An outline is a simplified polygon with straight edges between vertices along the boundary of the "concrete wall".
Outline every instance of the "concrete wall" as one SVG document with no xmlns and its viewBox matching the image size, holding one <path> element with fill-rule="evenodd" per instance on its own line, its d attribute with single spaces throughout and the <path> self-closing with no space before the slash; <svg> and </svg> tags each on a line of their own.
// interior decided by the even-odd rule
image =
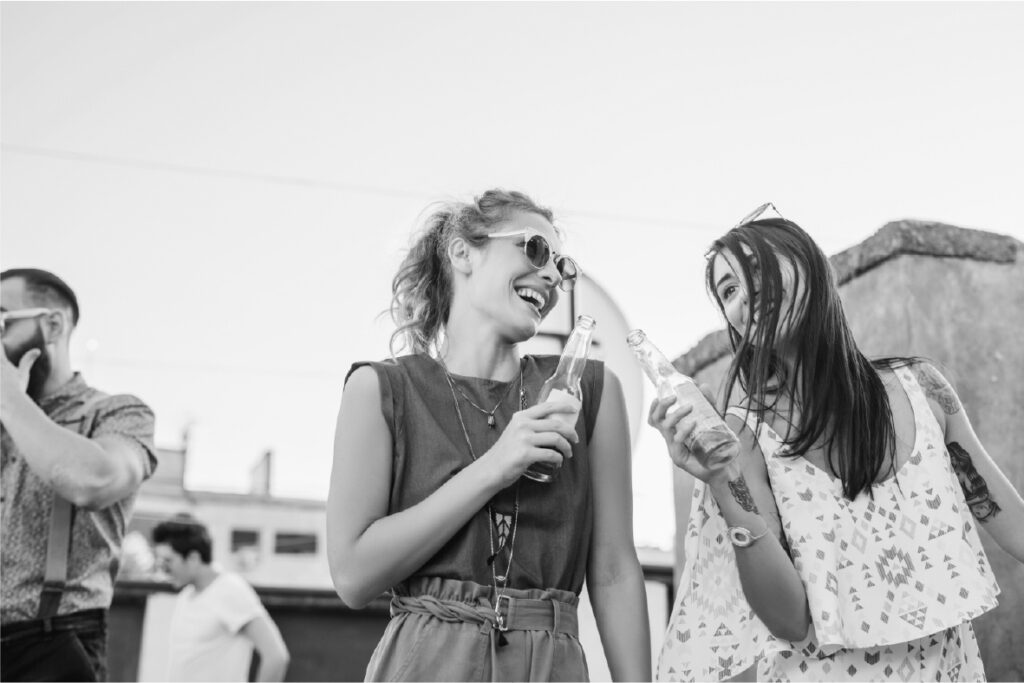
<svg viewBox="0 0 1024 683">
<path fill-rule="evenodd" d="M 1024 345 L 1024 244 L 1009 237 L 943 225 L 905 221 L 888 225 L 863 243 L 832 258 L 839 280 L 844 307 L 862 351 L 869 357 L 915 355 L 931 358 L 956 389 L 983 445 L 1017 489 L 1024 492 Z M 1005 554 L 984 532 L 980 533 L 1001 590 L 999 608 L 974 621 L 989 680 L 1024 680 L 1024 593 L 1024 566 Z M 710 335 L 675 363 L 684 372 L 719 389 L 731 359 L 724 330 Z M 675 475 L 677 574 L 682 565 L 682 551 L 693 481 L 679 471 Z"/>
</svg>

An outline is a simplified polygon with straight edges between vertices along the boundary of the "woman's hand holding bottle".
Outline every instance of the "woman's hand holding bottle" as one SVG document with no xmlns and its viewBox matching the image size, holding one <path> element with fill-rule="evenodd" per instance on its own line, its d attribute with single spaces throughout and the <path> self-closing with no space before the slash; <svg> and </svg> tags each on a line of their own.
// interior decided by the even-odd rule
<svg viewBox="0 0 1024 683">
<path fill-rule="evenodd" d="M 574 428 L 567 426 L 565 421 L 557 418 L 562 413 L 575 413 L 579 407 L 567 401 L 548 401 L 515 413 L 496 443 L 479 460 L 491 466 L 500 482 L 501 488 L 505 488 L 519 479 L 530 465 L 536 462 L 548 463 L 557 468 L 561 466 L 564 459 L 572 457 L 572 444 L 577 443 L 579 438 Z"/>
<path fill-rule="evenodd" d="M 675 465 L 701 481 L 711 483 L 717 479 L 730 476 L 730 466 L 736 459 L 739 449 L 738 441 L 733 440 L 720 446 L 709 453 L 698 450 L 690 450 L 685 445 L 698 422 L 697 417 L 693 414 L 695 405 L 687 402 L 684 397 L 677 395 L 652 401 L 647 422 L 659 431 L 665 440 L 670 457 Z M 714 399 L 703 385 L 701 389 L 710 401 Z M 670 409 L 678 404 L 676 411 Z"/>
</svg>

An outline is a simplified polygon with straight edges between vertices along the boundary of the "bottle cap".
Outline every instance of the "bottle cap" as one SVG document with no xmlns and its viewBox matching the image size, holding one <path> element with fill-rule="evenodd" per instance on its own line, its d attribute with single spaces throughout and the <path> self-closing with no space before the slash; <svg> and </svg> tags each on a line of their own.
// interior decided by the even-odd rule
<svg viewBox="0 0 1024 683">
<path fill-rule="evenodd" d="M 634 329 L 629 332 L 626 339 L 628 344 L 636 346 L 640 344 L 646 340 L 646 334 L 640 329 Z"/>
</svg>

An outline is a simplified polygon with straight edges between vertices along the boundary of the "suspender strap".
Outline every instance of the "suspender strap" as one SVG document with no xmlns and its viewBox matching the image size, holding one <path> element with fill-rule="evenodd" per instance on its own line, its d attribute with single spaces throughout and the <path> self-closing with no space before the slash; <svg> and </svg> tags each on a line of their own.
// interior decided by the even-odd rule
<svg viewBox="0 0 1024 683">
<path fill-rule="evenodd" d="M 57 615 L 61 599 L 66 586 L 69 558 L 71 547 L 71 530 L 73 518 L 72 504 L 54 492 L 50 521 L 44 578 L 37 617 L 46 621 L 48 631 L 50 618 Z M 86 414 L 108 396 L 100 392 L 95 392 L 79 409 L 82 414 Z M 88 433 L 81 435 L 89 437 L 95 426 L 90 420 Z"/>
<path fill-rule="evenodd" d="M 72 506 L 68 501 L 55 494 L 51 513 L 43 587 L 37 615 L 38 619 L 48 619 L 56 615 L 66 583 L 71 536 Z"/>
</svg>

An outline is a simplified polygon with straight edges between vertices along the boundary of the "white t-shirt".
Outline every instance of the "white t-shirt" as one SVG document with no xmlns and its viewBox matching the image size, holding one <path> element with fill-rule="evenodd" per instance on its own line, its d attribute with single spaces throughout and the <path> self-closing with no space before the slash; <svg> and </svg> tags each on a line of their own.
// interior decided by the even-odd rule
<svg viewBox="0 0 1024 683">
<path fill-rule="evenodd" d="M 177 597 L 171 621 L 168 666 L 168 681 L 247 681 L 252 655 L 252 643 L 238 632 L 256 617 L 267 613 L 253 588 L 240 576 L 229 573 L 221 573 L 202 591 L 197 593 L 192 585 L 184 587 Z"/>
</svg>

